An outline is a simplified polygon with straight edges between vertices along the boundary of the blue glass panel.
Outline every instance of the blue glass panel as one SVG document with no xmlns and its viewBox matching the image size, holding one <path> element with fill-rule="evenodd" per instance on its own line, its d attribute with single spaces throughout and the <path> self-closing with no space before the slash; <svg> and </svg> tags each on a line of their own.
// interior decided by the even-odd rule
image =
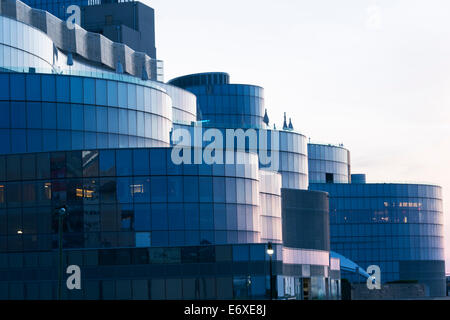
<svg viewBox="0 0 450 320">
<path fill-rule="evenodd" d="M 83 103 L 83 85 L 82 78 L 76 77 L 71 77 L 70 83 L 71 101 L 71 102 L 76 103 Z"/>
<path fill-rule="evenodd" d="M 55 76 L 46 75 L 42 75 L 42 79 L 41 77 L 42 83 L 42 99 L 43 101 L 54 102 L 56 98 L 55 80 Z"/>
<path fill-rule="evenodd" d="M 70 131 L 57 131 L 57 142 L 58 150 L 70 150 L 71 148 L 71 136 Z"/>
<path fill-rule="evenodd" d="M 200 234 L 200 245 L 207 245 L 214 244 L 214 232 L 212 231 L 201 231 Z"/>
<path fill-rule="evenodd" d="M 11 143 L 10 140 L 10 133 L 9 129 L 0 129 L 0 152 L 4 154 L 9 153 L 11 149 L 10 148 Z"/>
<path fill-rule="evenodd" d="M 184 230 L 184 224 L 185 220 L 184 216 L 183 205 L 179 204 L 169 204 L 168 207 L 168 212 L 169 230 Z"/>
<path fill-rule="evenodd" d="M 233 261 L 248 261 L 249 259 L 249 246 L 247 245 L 235 245 L 237 246 L 233 246 Z"/>
<path fill-rule="evenodd" d="M 107 105 L 106 86 L 106 82 L 107 81 L 103 80 L 96 79 L 96 104 L 99 105 Z"/>
<path fill-rule="evenodd" d="M 27 151 L 30 152 L 39 152 L 43 151 L 42 148 L 42 134 L 41 130 L 28 130 L 27 135 Z"/>
<path fill-rule="evenodd" d="M 136 135 L 137 133 L 137 118 L 136 111 L 130 111 L 132 110 L 128 111 L 128 131 L 130 135 Z"/>
<path fill-rule="evenodd" d="M 2 90 L 0 90 L 0 100 L 10 100 L 10 94 L 9 89 L 10 85 L 9 78 L 9 74 L 0 74 L 0 88 L 2 88 Z"/>
<path fill-rule="evenodd" d="M 104 107 L 96 107 L 96 116 L 97 128 L 98 132 L 108 132 L 108 108 Z"/>
<path fill-rule="evenodd" d="M 21 129 L 23 130 L 11 130 L 11 149 L 12 153 L 22 153 L 26 152 L 26 130 Z"/>
<path fill-rule="evenodd" d="M 95 149 L 97 148 L 97 144 L 96 137 L 97 137 L 96 133 L 86 132 L 84 134 L 84 148 L 87 149 Z"/>
<path fill-rule="evenodd" d="M 100 133 L 98 133 L 97 136 L 97 148 L 102 149 L 108 148 L 108 134 Z"/>
<path fill-rule="evenodd" d="M 122 134 L 128 134 L 128 113 L 126 109 L 119 109 L 119 133 Z"/>
<path fill-rule="evenodd" d="M 125 83 L 119 82 L 118 85 L 118 101 L 119 107 L 127 108 L 128 103 L 127 92 L 127 84 Z"/>
<path fill-rule="evenodd" d="M 198 231 L 186 231 L 185 233 L 185 237 L 186 245 L 192 246 L 199 245 L 200 241 L 199 239 L 200 235 Z"/>
<path fill-rule="evenodd" d="M 118 124 L 119 120 L 118 115 L 118 109 L 114 108 L 108 108 L 108 132 L 113 133 L 118 133 L 119 126 Z"/>
<path fill-rule="evenodd" d="M 213 200 L 213 191 L 212 193 L 213 188 L 212 183 L 212 177 L 200 177 L 199 180 L 199 188 L 200 202 L 212 202 Z"/>
<path fill-rule="evenodd" d="M 57 77 L 56 78 L 56 89 L 57 101 L 60 102 L 70 102 L 69 87 L 70 89 L 69 82 L 69 77 L 63 76 L 59 76 Z"/>
<path fill-rule="evenodd" d="M 144 117 L 144 113 L 140 112 L 137 112 L 137 135 L 140 136 L 145 136 L 145 126 Z"/>
<path fill-rule="evenodd" d="M 84 149 L 84 139 L 83 132 L 72 132 L 72 146 L 71 148 L 75 150 L 79 150 Z"/>
<path fill-rule="evenodd" d="M 26 78 L 26 88 L 27 100 L 36 101 L 41 101 L 41 79 L 39 75 L 33 75 L 29 74 Z"/>
<path fill-rule="evenodd" d="M 96 131 L 96 111 L 94 106 L 86 106 L 88 105 L 84 106 L 84 130 L 89 131 Z"/>
<path fill-rule="evenodd" d="M 108 106 L 118 107 L 116 106 L 118 106 L 118 95 L 117 97 L 118 91 L 117 86 L 117 82 L 113 81 L 109 81 L 107 82 L 108 98 Z"/>
<path fill-rule="evenodd" d="M 187 230 L 198 230 L 200 221 L 199 214 L 199 205 L 194 203 L 187 203 L 184 205 L 185 221 L 185 226 Z"/>
<path fill-rule="evenodd" d="M 41 103 L 37 102 L 28 102 L 27 105 L 27 127 L 30 128 L 36 129 L 41 128 L 42 116 Z"/>
<path fill-rule="evenodd" d="M 151 230 L 151 212 L 150 205 L 148 204 L 136 204 L 135 207 L 135 218 L 134 229 L 137 231 L 146 231 Z"/>
<path fill-rule="evenodd" d="M 183 180 L 181 176 L 171 177 L 170 175 L 168 178 L 168 201 L 171 202 L 182 202 L 183 200 Z"/>
<path fill-rule="evenodd" d="M 166 231 L 156 231 L 152 232 L 152 246 L 157 247 L 167 247 L 168 245 L 168 232 Z"/>
<path fill-rule="evenodd" d="M 128 136 L 124 135 L 119 135 L 119 147 L 121 148 L 125 148 L 129 147 L 129 141 Z"/>
<path fill-rule="evenodd" d="M 226 208 L 225 204 L 214 204 L 214 228 L 217 230 L 225 230 L 227 229 L 226 212 Z"/>
<path fill-rule="evenodd" d="M 166 150 L 162 149 L 150 149 L 150 170 L 152 175 L 165 175 L 166 173 Z"/>
<path fill-rule="evenodd" d="M 132 154 L 131 150 L 117 150 L 116 153 L 116 168 L 117 176 L 131 176 L 132 174 Z"/>
<path fill-rule="evenodd" d="M 54 130 L 45 130 L 43 133 L 43 151 L 52 151 L 56 150 L 57 141 L 56 136 L 56 131 Z"/>
<path fill-rule="evenodd" d="M 132 186 L 130 186 L 131 192 L 133 196 L 135 204 L 136 203 L 146 203 L 150 202 L 150 178 L 148 177 L 134 177 Z"/>
<path fill-rule="evenodd" d="M 103 150 L 101 151 L 100 152 L 100 175 L 103 176 L 114 176 L 116 171 L 115 166 L 115 151 L 113 150 Z"/>
<path fill-rule="evenodd" d="M 85 104 L 90 104 L 94 105 L 95 103 L 95 79 L 85 78 L 83 80 L 84 83 L 83 88 L 84 95 L 83 96 L 83 100 Z"/>
<path fill-rule="evenodd" d="M 43 128 L 48 129 L 56 129 L 56 104 L 54 103 L 42 103 L 42 124 Z"/>
<path fill-rule="evenodd" d="M 25 100 L 25 78 L 24 74 L 11 74 L 10 77 L 11 100 Z"/>
<path fill-rule="evenodd" d="M 84 122 L 83 117 L 83 106 L 81 105 L 72 104 L 71 107 L 71 124 L 72 130 L 83 130 L 83 126 Z"/>
<path fill-rule="evenodd" d="M 26 112 L 25 103 L 23 102 L 11 102 L 11 127 L 14 128 L 26 128 Z"/>
<path fill-rule="evenodd" d="M 152 230 L 168 230 L 167 206 L 166 204 L 152 204 L 152 212 L 151 216 L 152 220 Z"/>
<path fill-rule="evenodd" d="M 136 175 L 149 175 L 150 173 L 149 158 L 149 153 L 148 149 L 136 149 L 138 150 L 133 150 L 133 174 Z"/>
<path fill-rule="evenodd" d="M 152 177 L 151 182 L 151 201 L 154 202 L 167 202 L 167 177 Z"/>
<path fill-rule="evenodd" d="M 111 148 L 118 148 L 119 146 L 119 136 L 116 134 L 108 134 L 108 147 Z"/>
<path fill-rule="evenodd" d="M 131 203 L 133 202 L 132 195 L 133 190 L 131 181 L 132 181 L 130 177 L 126 177 L 124 178 L 118 178 L 116 179 L 117 183 L 117 188 L 116 186 L 117 192 L 117 196 L 118 202 L 123 203 Z"/>
<path fill-rule="evenodd" d="M 70 123 L 71 115 L 71 109 L 69 104 L 63 104 L 59 103 L 57 106 L 57 123 L 58 129 L 65 129 L 70 130 L 71 128 L 71 121 Z"/>
<path fill-rule="evenodd" d="M 136 86 L 137 92 L 137 109 L 143 111 L 144 109 L 144 87 L 140 86 Z"/>
<path fill-rule="evenodd" d="M 0 102 L 0 115 L 1 113 L 0 122 L 0 128 L 10 128 L 10 107 L 9 102 Z"/>
<path fill-rule="evenodd" d="M 136 85 L 132 84 L 127 84 L 128 102 L 128 107 L 132 109 L 136 109 L 137 106 L 136 105 L 137 101 L 136 96 Z"/>
<path fill-rule="evenodd" d="M 200 229 L 203 230 L 210 230 L 214 228 L 213 212 L 213 208 L 212 204 L 201 204 L 200 207 Z"/>
<path fill-rule="evenodd" d="M 141 148 L 145 147 L 145 143 L 142 142 L 142 138 L 138 138 L 134 136 L 129 136 L 129 147 L 131 148 L 135 148 L 137 147 Z"/>
<path fill-rule="evenodd" d="M 199 193 L 198 188 L 199 186 L 198 177 L 194 177 L 186 176 L 184 178 L 184 185 L 183 189 L 184 201 L 187 202 L 198 202 Z"/>
</svg>

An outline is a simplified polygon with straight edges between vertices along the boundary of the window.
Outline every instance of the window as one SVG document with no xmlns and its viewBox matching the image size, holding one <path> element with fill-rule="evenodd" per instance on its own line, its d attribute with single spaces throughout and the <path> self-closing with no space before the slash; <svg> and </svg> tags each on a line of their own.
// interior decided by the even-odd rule
<svg viewBox="0 0 450 320">
<path fill-rule="evenodd" d="M 116 183 L 114 179 L 110 179 L 104 178 L 100 180 L 100 192 L 101 202 L 104 203 L 111 203 L 116 201 Z"/>
<path fill-rule="evenodd" d="M 106 94 L 106 81 L 104 80 L 98 80 L 97 78 L 96 83 L 96 104 L 99 105 L 105 105 L 107 104 Z"/>
<path fill-rule="evenodd" d="M 150 178 L 148 177 L 134 177 L 133 182 L 130 186 L 131 193 L 136 203 L 150 202 Z"/>
<path fill-rule="evenodd" d="M 111 15 L 106 15 L 105 18 L 105 25 L 112 25 L 113 23 L 113 16 Z"/>
<path fill-rule="evenodd" d="M 151 230 L 151 212 L 150 205 L 148 204 L 137 204 L 135 205 L 134 218 L 134 229 L 137 231 L 147 231 Z"/>
<path fill-rule="evenodd" d="M 12 102 L 11 105 L 11 127 L 14 128 L 26 128 L 26 118 L 25 103 L 23 102 Z"/>
<path fill-rule="evenodd" d="M 132 154 L 131 150 L 117 150 L 116 152 L 116 156 L 117 166 L 116 164 L 117 175 L 120 176 L 132 175 Z"/>
<path fill-rule="evenodd" d="M 115 166 L 115 152 L 112 150 L 104 150 L 100 151 L 100 176 L 114 176 L 116 171 Z"/>
<path fill-rule="evenodd" d="M 166 202 L 167 200 L 167 178 L 165 177 L 152 177 L 151 182 L 151 201 L 154 202 Z"/>
<path fill-rule="evenodd" d="M 149 232 L 136 232 L 135 236 L 136 246 L 136 247 L 140 248 L 141 247 L 150 247 L 151 245 L 151 233 Z"/>
<path fill-rule="evenodd" d="M 326 173 L 326 183 L 334 183 L 334 177 L 332 173 Z"/>
<path fill-rule="evenodd" d="M 152 207 L 152 230 L 168 230 L 167 208 L 166 204 L 153 204 Z"/>
<path fill-rule="evenodd" d="M 133 151 L 133 169 L 134 175 L 149 175 L 150 168 L 149 167 L 149 153 L 147 149 L 139 149 Z"/>
</svg>

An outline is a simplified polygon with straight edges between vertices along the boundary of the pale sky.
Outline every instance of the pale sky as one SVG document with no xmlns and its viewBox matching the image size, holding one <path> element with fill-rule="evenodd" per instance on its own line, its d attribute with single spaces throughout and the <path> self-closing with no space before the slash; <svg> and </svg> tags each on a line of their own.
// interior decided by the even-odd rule
<svg viewBox="0 0 450 320">
<path fill-rule="evenodd" d="M 369 182 L 423 182 L 441 185 L 444 189 L 444 207 L 446 219 L 446 240 L 447 270 L 450 274 L 450 4 L 449 0 L 269 0 L 144 0 L 156 11 L 156 35 L 158 58 L 165 61 L 165 79 L 192 73 L 215 71 L 229 72 L 232 83 L 245 83 L 259 85 L 265 88 L 266 105 L 271 121 L 281 127 L 284 110 L 292 118 L 295 129 L 316 141 L 328 143 L 343 143 L 351 152 L 353 173 L 367 173 Z"/>
</svg>

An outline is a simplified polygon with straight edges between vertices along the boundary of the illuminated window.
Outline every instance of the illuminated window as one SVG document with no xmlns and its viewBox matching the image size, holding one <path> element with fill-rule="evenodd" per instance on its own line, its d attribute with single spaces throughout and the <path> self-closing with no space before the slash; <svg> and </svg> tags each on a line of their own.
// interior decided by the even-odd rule
<svg viewBox="0 0 450 320">
<path fill-rule="evenodd" d="M 0 203 L 4 203 L 4 185 L 0 185 Z"/>
<path fill-rule="evenodd" d="M 45 190 L 44 191 L 46 199 L 51 200 L 52 198 L 51 183 L 45 183 L 44 186 Z"/>
<path fill-rule="evenodd" d="M 142 184 L 138 184 L 136 185 L 130 185 L 130 189 L 132 194 L 142 193 L 143 195 L 144 191 L 144 186 Z"/>
</svg>

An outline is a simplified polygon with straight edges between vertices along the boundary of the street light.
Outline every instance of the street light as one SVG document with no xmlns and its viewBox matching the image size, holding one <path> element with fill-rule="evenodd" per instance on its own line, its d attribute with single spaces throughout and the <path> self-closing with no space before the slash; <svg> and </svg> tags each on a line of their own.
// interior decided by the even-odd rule
<svg viewBox="0 0 450 320">
<path fill-rule="evenodd" d="M 58 236 L 59 248 L 58 255 L 59 259 L 58 274 L 58 300 L 61 300 L 62 287 L 63 259 L 62 250 L 63 222 L 63 218 L 66 216 L 67 212 L 67 208 L 66 206 L 62 206 L 58 208 L 57 207 L 56 211 L 58 218 Z"/>
<path fill-rule="evenodd" d="M 272 256 L 274 253 L 274 252 L 271 241 L 270 243 L 269 241 L 267 248 L 267 253 L 269 256 L 269 261 L 270 279 L 270 300 L 273 300 L 273 284 L 272 277 L 273 279 L 272 270 Z"/>
</svg>

